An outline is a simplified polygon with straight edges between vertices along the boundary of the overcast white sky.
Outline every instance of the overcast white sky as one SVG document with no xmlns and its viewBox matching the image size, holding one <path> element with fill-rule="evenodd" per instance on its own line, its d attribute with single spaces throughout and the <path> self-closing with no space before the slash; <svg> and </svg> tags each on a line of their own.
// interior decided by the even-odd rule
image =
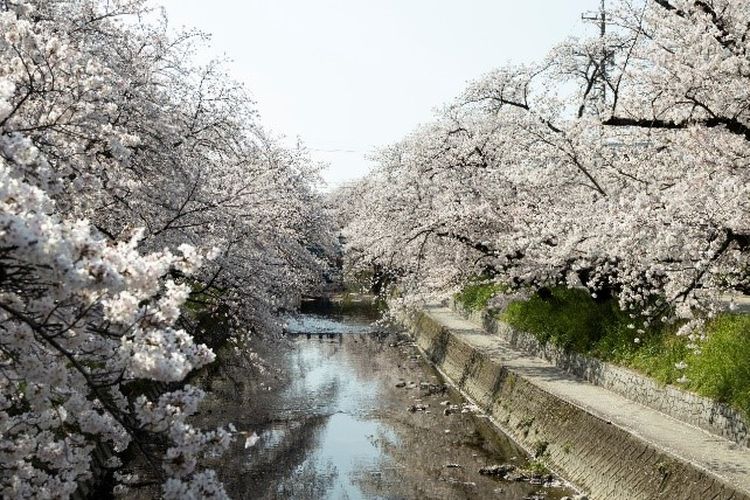
<svg viewBox="0 0 750 500">
<path fill-rule="evenodd" d="M 432 116 L 433 109 L 455 97 L 469 81 L 507 62 L 530 62 L 541 59 L 557 43 L 572 35 L 595 34 L 597 29 L 581 22 L 581 12 L 598 9 L 598 0 L 154 0 L 166 8 L 172 25 L 195 27 L 213 34 L 212 53 L 231 58 L 231 73 L 246 84 L 256 101 L 264 125 L 294 143 L 299 136 L 313 151 L 314 158 L 331 163 L 325 177 L 331 187 L 365 174 L 370 164 L 363 156 L 376 147 L 395 142 Z"/>
</svg>

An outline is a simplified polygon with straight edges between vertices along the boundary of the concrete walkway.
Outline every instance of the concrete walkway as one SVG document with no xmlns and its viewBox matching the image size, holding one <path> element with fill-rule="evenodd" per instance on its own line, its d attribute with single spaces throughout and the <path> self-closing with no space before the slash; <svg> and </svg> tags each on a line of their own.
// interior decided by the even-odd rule
<svg viewBox="0 0 750 500">
<path fill-rule="evenodd" d="M 441 326 L 459 341 L 470 346 L 504 367 L 546 392 L 571 404 L 641 439 L 678 460 L 689 463 L 694 467 L 702 470 L 735 490 L 736 495 L 731 498 L 740 498 L 744 495 L 750 496 L 750 449 L 709 433 L 627 399 L 604 388 L 593 385 L 574 376 L 541 359 L 529 356 L 512 348 L 507 341 L 500 336 L 488 334 L 479 327 L 446 307 L 431 306 L 424 309 L 423 313 Z"/>
</svg>

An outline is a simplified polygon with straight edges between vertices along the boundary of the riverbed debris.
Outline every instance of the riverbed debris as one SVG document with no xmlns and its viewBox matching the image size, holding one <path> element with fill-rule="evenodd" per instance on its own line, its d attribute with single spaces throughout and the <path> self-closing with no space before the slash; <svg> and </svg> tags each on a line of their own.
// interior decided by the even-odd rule
<svg viewBox="0 0 750 500">
<path fill-rule="evenodd" d="M 388 344 L 390 345 L 388 346 L 392 348 L 397 347 L 407 346 L 412 347 L 417 345 L 413 342 L 414 341 L 409 340 L 401 340 L 399 341 Z"/>
<path fill-rule="evenodd" d="M 476 488 L 477 486 L 478 485 L 474 482 L 468 481 L 462 481 L 456 478 L 448 477 L 450 478 L 442 478 L 439 480 L 446 482 L 471 488 Z"/>
<path fill-rule="evenodd" d="M 482 413 L 481 409 L 477 406 L 473 404 L 469 403 L 465 403 L 464 402 L 462 410 L 461 408 L 461 413 L 471 413 L 473 414 Z"/>
<path fill-rule="evenodd" d="M 460 410 L 460 406 L 458 405 L 448 405 L 443 411 L 443 415 L 445 416 L 449 416 L 454 413 L 458 412 Z"/>
<path fill-rule="evenodd" d="M 247 436 L 244 444 L 244 448 L 247 449 L 253 447 L 260 439 L 260 438 L 255 431 L 253 433 Z"/>
<path fill-rule="evenodd" d="M 429 408 L 429 404 L 417 403 L 410 405 L 407 410 L 411 413 L 421 412 L 425 412 Z"/>
<path fill-rule="evenodd" d="M 486 466 L 479 469 L 479 473 L 483 475 L 496 476 L 504 478 L 511 472 L 516 471 L 516 466 L 511 464 L 500 464 L 498 465 Z"/>
<path fill-rule="evenodd" d="M 536 472 L 520 468 L 512 464 L 499 464 L 489 466 L 481 467 L 478 472 L 483 475 L 496 477 L 508 482 L 527 482 L 531 485 L 538 486 L 542 486 L 548 488 L 563 485 L 550 474 Z"/>
<path fill-rule="evenodd" d="M 429 396 L 438 394 L 442 395 L 448 392 L 448 386 L 445 384 L 437 384 L 426 382 L 420 382 L 420 389 L 422 396 Z"/>
</svg>

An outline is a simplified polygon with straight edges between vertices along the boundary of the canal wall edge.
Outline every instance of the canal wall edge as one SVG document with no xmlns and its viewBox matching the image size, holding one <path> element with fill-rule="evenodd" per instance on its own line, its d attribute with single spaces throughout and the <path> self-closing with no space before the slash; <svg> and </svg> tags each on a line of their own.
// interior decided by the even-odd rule
<svg viewBox="0 0 750 500">
<path fill-rule="evenodd" d="M 548 361 L 562 369 L 594 384 L 608 389 L 636 402 L 671 416 L 679 420 L 735 442 L 743 446 L 750 446 L 749 424 L 746 417 L 728 405 L 689 392 L 673 386 L 661 384 L 632 370 L 614 365 L 589 356 L 566 351 L 553 345 L 540 343 L 533 335 L 516 329 L 494 317 L 485 310 L 477 311 L 467 311 L 453 300 L 450 304 L 452 310 L 491 333 L 501 335 L 514 347 L 524 352 Z"/>
<path fill-rule="evenodd" d="M 464 340 L 460 334 L 436 320 L 427 311 L 417 310 L 401 318 L 411 332 L 421 353 L 455 385 L 487 414 L 499 428 L 527 450 L 546 448 L 545 460 L 556 472 L 596 499 L 744 499 L 748 496 L 695 464 L 680 459 L 654 445 L 574 404 L 546 391 L 515 371 Z"/>
</svg>

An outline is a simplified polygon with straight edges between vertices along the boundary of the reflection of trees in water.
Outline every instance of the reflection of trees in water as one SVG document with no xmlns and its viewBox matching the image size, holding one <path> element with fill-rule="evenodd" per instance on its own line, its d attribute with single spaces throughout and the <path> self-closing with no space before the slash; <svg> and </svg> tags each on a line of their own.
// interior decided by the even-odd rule
<svg viewBox="0 0 750 500">
<path fill-rule="evenodd" d="M 353 349 L 368 353 L 367 357 L 358 356 L 365 362 L 356 366 L 371 378 L 380 374 L 386 384 L 379 402 L 378 418 L 386 422 L 393 436 L 378 436 L 372 440 L 382 451 L 382 457 L 376 473 L 362 473 L 357 478 L 357 485 L 366 496 L 396 498 L 483 498 L 487 497 L 512 499 L 523 498 L 539 489 L 526 483 L 508 483 L 477 474 L 481 466 L 507 462 L 523 465 L 526 461 L 526 453 L 504 435 L 500 434 L 488 419 L 468 414 L 457 413 L 444 417 L 441 401 L 449 400 L 454 405 L 465 401 L 456 391 L 434 392 L 430 389 L 394 389 L 394 383 L 400 376 L 416 382 L 425 381 L 440 386 L 444 381 L 437 371 L 420 360 L 408 361 L 417 351 L 412 347 L 389 347 L 403 338 L 391 336 L 384 339 L 366 338 Z M 413 402 L 415 397 L 430 405 L 430 414 L 406 412 L 406 407 Z M 571 492 L 560 490 L 545 490 L 548 499 L 560 498 Z M 444 467 L 451 463 L 459 463 L 461 468 Z M 449 428 L 451 432 L 445 435 L 444 430 Z"/>
<path fill-rule="evenodd" d="M 535 492 L 538 488 L 525 483 L 509 483 L 478 474 L 480 466 L 511 462 L 521 465 L 525 462 L 525 453 L 509 440 L 498 436 L 489 423 L 467 414 L 443 417 L 439 403 L 446 396 L 428 398 L 433 414 L 411 414 L 405 411 L 389 416 L 388 425 L 398 439 L 394 440 L 381 436 L 373 441 L 381 448 L 383 457 L 377 474 L 362 474 L 357 477 L 357 485 L 366 497 L 411 498 L 481 498 L 518 499 Z M 568 492 L 547 490 L 549 499 L 559 498 Z M 451 463 L 460 464 L 459 468 L 445 467 Z M 446 428 L 451 428 L 451 434 L 443 434 Z M 458 402 L 458 398 L 453 395 L 452 400 Z"/>
<path fill-rule="evenodd" d="M 253 448 L 244 449 L 245 436 L 240 435 L 227 452 L 213 464 L 232 498 L 322 498 L 334 482 L 338 471 L 330 464 L 319 464 L 310 459 L 319 445 L 320 437 L 330 413 L 330 404 L 339 390 L 339 380 L 334 377 L 317 386 L 314 394 L 305 394 L 303 381 L 304 373 L 314 368 L 315 358 L 307 359 L 289 343 L 279 342 L 267 347 L 259 346 L 260 354 L 267 365 L 283 368 L 280 374 L 269 370 L 248 369 L 240 363 L 229 364 L 233 376 L 212 381 L 212 391 L 201 407 L 200 421 L 204 425 L 217 425 L 231 421 L 241 433 L 257 433 L 261 438 Z M 281 439 L 266 447 L 267 431 L 281 432 Z"/>
<path fill-rule="evenodd" d="M 260 353 L 269 365 L 284 370 L 281 377 L 271 371 L 261 374 L 237 369 L 232 378 L 244 381 L 238 394 L 229 379 L 213 383 L 215 392 L 203 409 L 203 417 L 208 423 L 233 422 L 240 431 L 256 432 L 262 437 L 254 447 L 245 450 L 242 436 L 215 466 L 233 498 L 324 498 L 340 483 L 353 481 L 365 496 L 395 498 L 467 498 L 498 497 L 495 488 L 506 490 L 498 498 L 520 498 L 534 491 L 528 484 L 500 483 L 477 473 L 480 466 L 506 462 L 515 455 L 521 464 L 525 454 L 506 438 L 500 437 L 488 421 L 462 414 L 443 416 L 440 401 L 448 399 L 457 404 L 462 400 L 456 393 L 428 395 L 418 389 L 395 389 L 398 379 L 442 383 L 437 373 L 417 358 L 415 349 L 399 335 L 345 334 L 328 338 L 298 336 L 286 344 L 275 344 Z M 374 436 L 369 440 L 382 452 L 377 463 L 358 468 L 352 478 L 343 478 L 333 463 L 317 460 L 330 414 L 337 411 L 360 415 L 365 420 L 373 419 L 384 425 L 385 433 Z M 431 414 L 410 414 L 406 409 L 418 396 L 430 405 Z M 462 463 L 463 468 L 446 468 L 445 463 Z M 312 370 L 318 370 L 314 376 L 305 377 Z M 265 390 L 270 381 L 274 390 Z M 453 431 L 447 435 L 443 431 L 449 427 Z M 547 498 L 559 498 L 554 492 Z"/>
<path fill-rule="evenodd" d="M 357 334 L 344 334 L 340 342 L 336 339 L 326 342 L 322 342 L 316 347 L 328 358 L 337 357 L 340 365 L 363 382 L 371 382 L 381 374 L 387 373 L 393 370 L 394 364 L 398 363 L 398 353 L 388 345 L 403 338 L 396 333 L 379 332 L 381 333 Z"/>
<path fill-rule="evenodd" d="M 297 468 L 292 475 L 279 483 L 275 490 L 275 498 L 302 499 L 316 499 L 326 497 L 326 493 L 331 489 L 338 475 L 338 471 L 332 463 L 321 464 L 314 460 L 308 460 L 303 463 L 301 467 Z"/>
<path fill-rule="evenodd" d="M 255 448 L 245 449 L 242 443 L 236 443 L 222 460 L 220 473 L 230 495 L 234 498 L 320 498 L 335 480 L 336 470 L 329 463 L 324 467 L 310 460 L 317 447 L 328 416 L 316 416 L 298 421 L 290 421 L 286 425 L 274 424 L 273 428 L 283 432 L 282 438 L 269 447 L 265 447 L 262 439 Z M 285 492 L 299 491 L 301 495 L 289 496 Z M 305 484 L 296 484 L 303 480 Z M 264 428 L 258 432 L 262 435 Z"/>
</svg>

